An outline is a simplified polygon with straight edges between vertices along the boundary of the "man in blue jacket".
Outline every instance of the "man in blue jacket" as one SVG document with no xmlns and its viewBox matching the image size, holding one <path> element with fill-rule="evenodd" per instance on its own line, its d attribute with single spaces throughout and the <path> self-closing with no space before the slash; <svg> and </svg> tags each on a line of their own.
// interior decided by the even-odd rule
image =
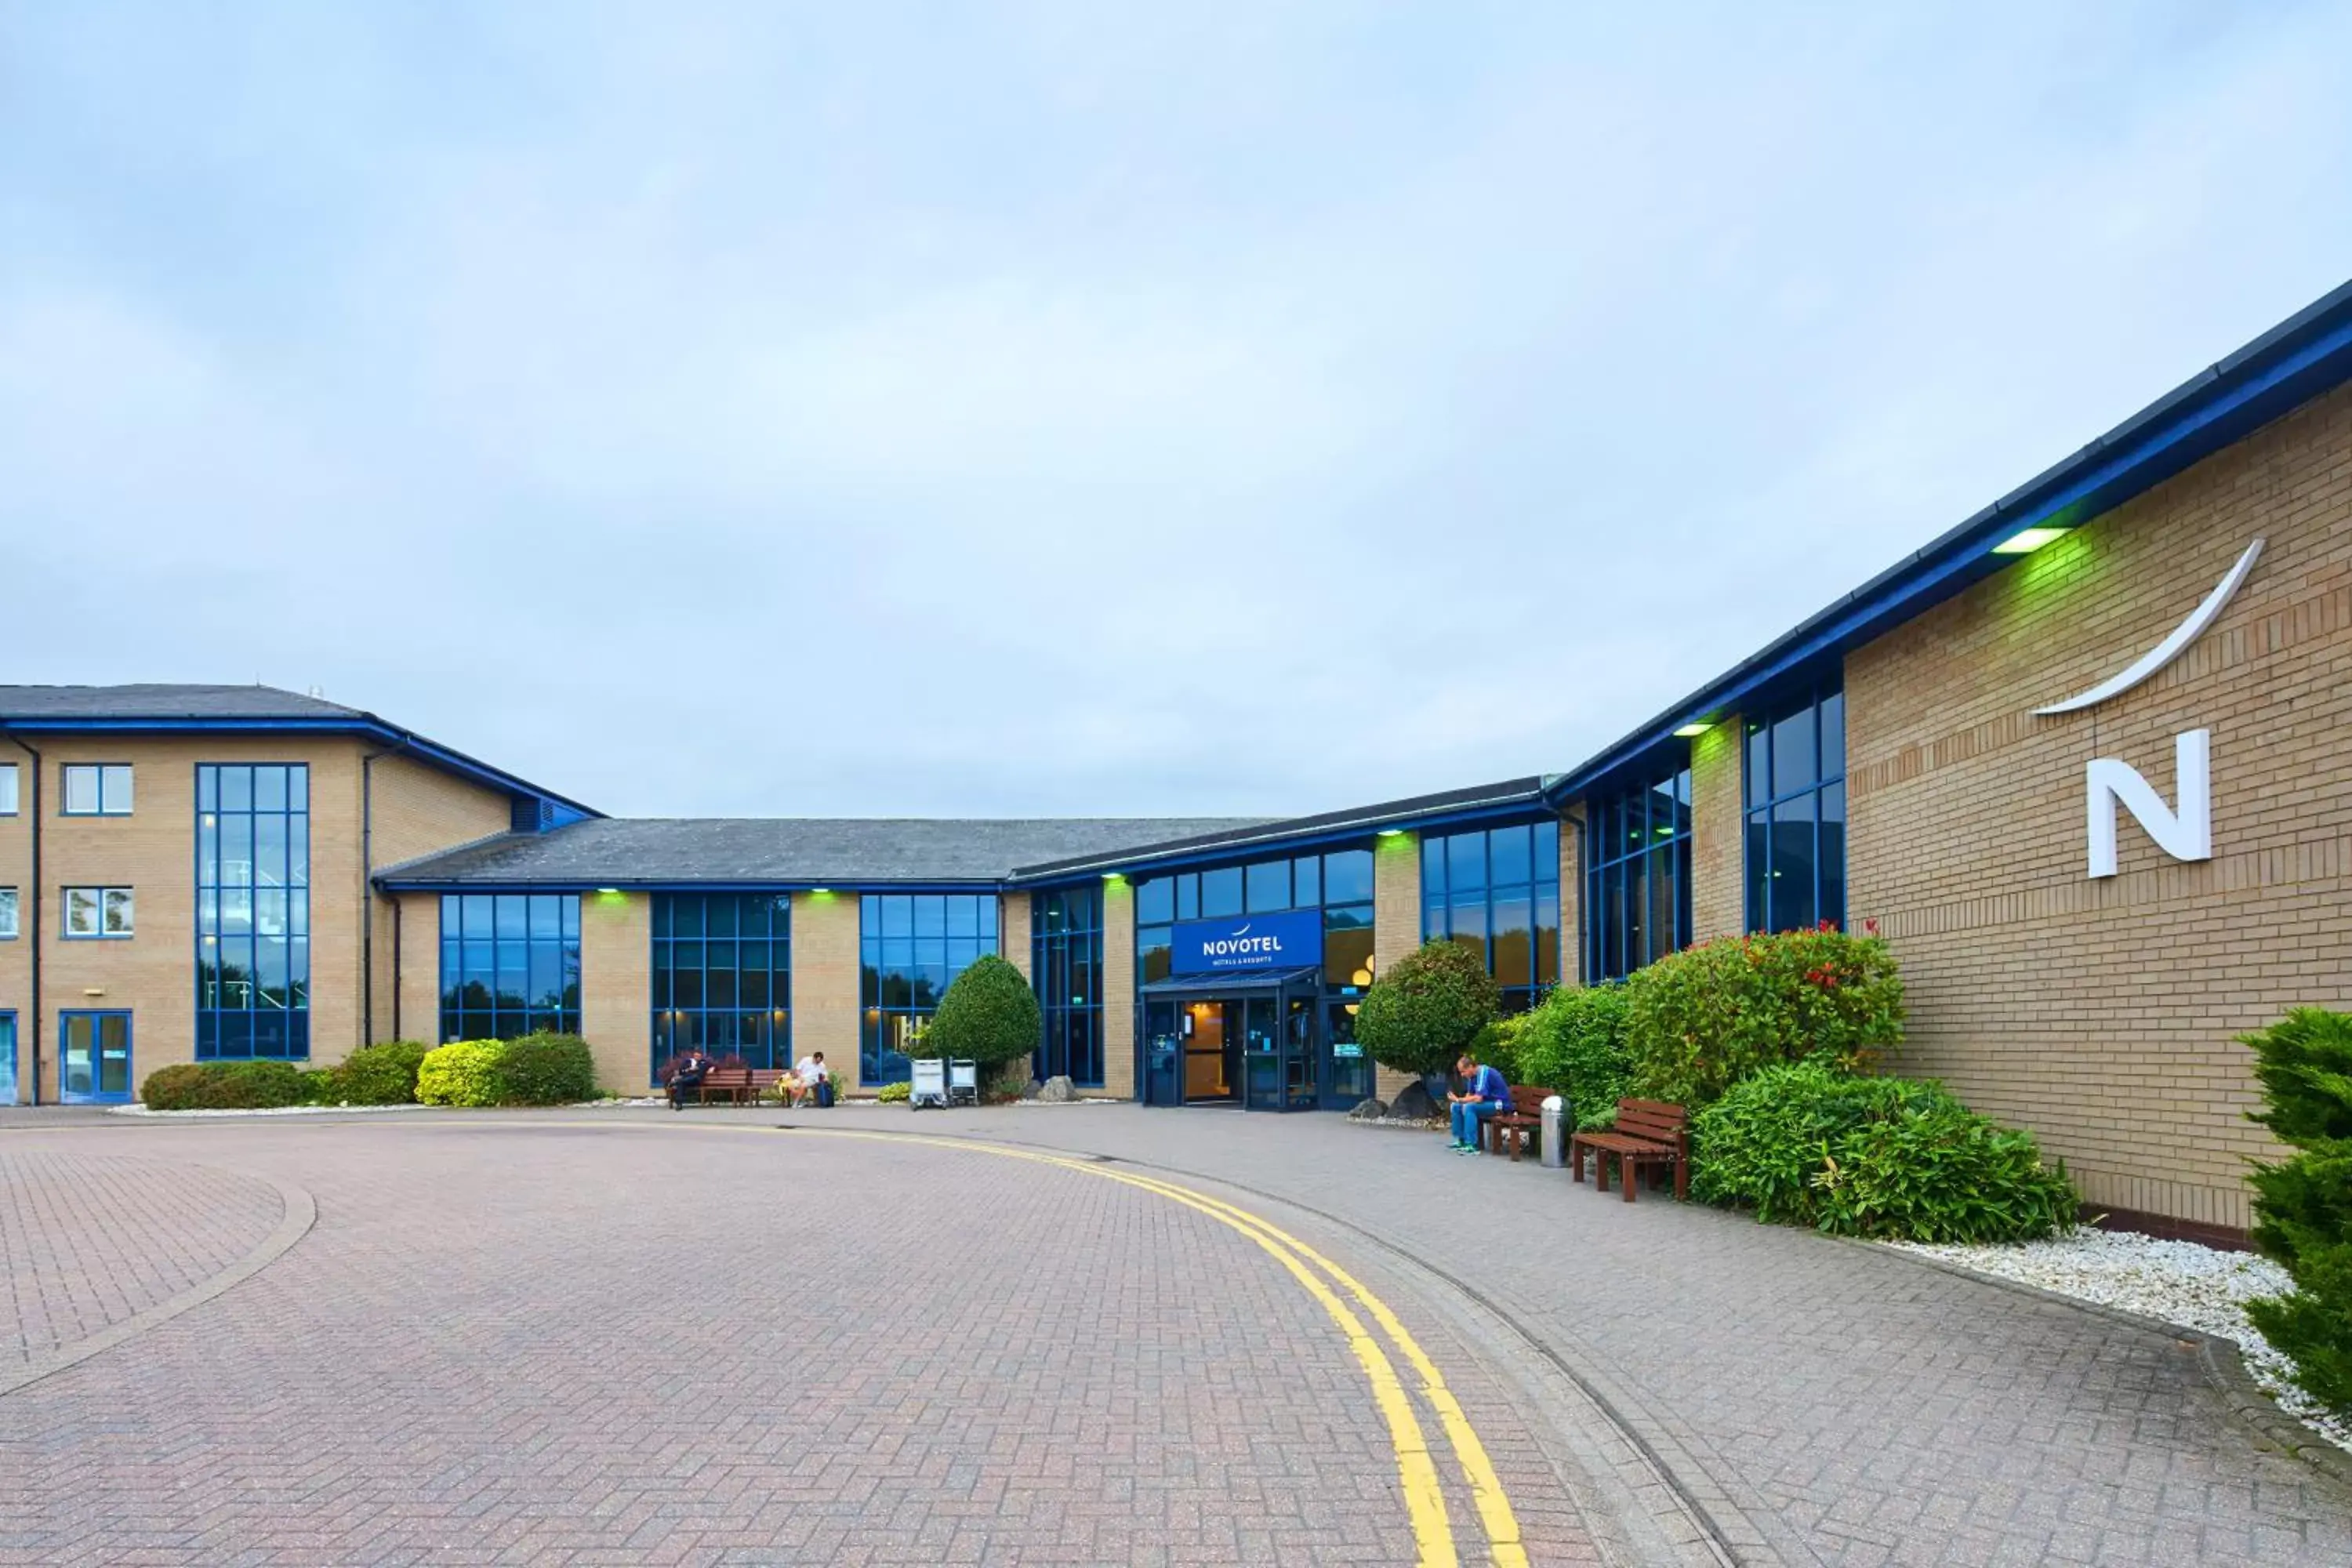
<svg viewBox="0 0 2352 1568">
<path fill-rule="evenodd" d="M 1476 1155 L 1480 1151 L 1485 1120 L 1512 1108 L 1508 1087 L 1502 1074 L 1492 1066 L 1479 1064 L 1472 1055 L 1465 1053 L 1457 1060 L 1457 1072 L 1463 1082 L 1463 1091 L 1448 1094 L 1454 1152 Z"/>
</svg>

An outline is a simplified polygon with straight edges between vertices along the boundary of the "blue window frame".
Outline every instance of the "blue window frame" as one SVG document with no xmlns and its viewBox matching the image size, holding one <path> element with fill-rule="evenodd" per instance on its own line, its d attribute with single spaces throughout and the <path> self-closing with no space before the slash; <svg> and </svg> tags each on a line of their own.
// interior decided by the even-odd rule
<svg viewBox="0 0 2352 1568">
<path fill-rule="evenodd" d="M 1778 931 L 1845 922 L 1845 743 L 1843 689 L 1831 683 L 1747 721 L 1744 766 L 1746 908 L 1749 931 Z"/>
<path fill-rule="evenodd" d="M 651 904 L 651 1082 L 659 1083 L 664 1063 L 691 1046 L 719 1058 L 737 1058 L 754 1069 L 783 1068 L 792 1066 L 790 959 L 791 904 L 785 894 L 656 894 Z"/>
<path fill-rule="evenodd" d="M 14 887 L 0 887 L 0 941 L 12 941 L 17 939 L 19 932 L 20 906 L 19 890 Z"/>
<path fill-rule="evenodd" d="M 1104 1082 L 1103 906 L 1099 883 L 1076 888 L 1036 892 L 1032 899 L 1032 979 L 1041 1004 L 1043 1037 L 1033 1072 L 1040 1080 L 1067 1075 L 1077 1087 L 1101 1088 Z"/>
<path fill-rule="evenodd" d="M 1589 984 L 1619 979 L 1689 943 L 1692 937 L 1692 774 L 1685 760 L 1684 765 L 1614 793 L 1588 797 L 1584 977 Z"/>
<path fill-rule="evenodd" d="M 62 816 L 131 816 L 133 803 L 133 775 L 131 764 L 86 763 L 63 765 L 59 811 Z"/>
<path fill-rule="evenodd" d="M 253 1058 L 303 1059 L 309 1056 L 309 802 L 307 764 L 198 764 L 195 771 L 195 1056 L 198 1060 Z"/>
<path fill-rule="evenodd" d="M 132 1093 L 131 1014 L 129 1010 L 62 1010 L 58 1015 L 58 1072 L 62 1103 L 118 1103 L 130 1101 Z"/>
<path fill-rule="evenodd" d="M 135 890 L 127 887 L 68 886 L 61 889 L 60 913 L 61 937 L 67 940 L 128 940 L 135 934 Z"/>
<path fill-rule="evenodd" d="M 1423 940 L 1451 939 L 1475 951 L 1496 982 L 1507 1013 L 1529 1009 L 1559 978 L 1559 822 L 1548 819 L 1483 830 L 1423 835 L 1422 847 Z"/>
<path fill-rule="evenodd" d="M 580 1026 L 580 902 L 576 894 L 446 894 L 441 900 L 441 1040 L 509 1038 L 541 1031 L 577 1034 Z"/>
<path fill-rule="evenodd" d="M 981 955 L 998 952 L 998 909 L 994 894 L 867 894 L 861 898 L 861 1084 L 874 1086 L 908 1080 L 910 1057 L 919 1053 L 920 1036 L 950 984 Z"/>
</svg>

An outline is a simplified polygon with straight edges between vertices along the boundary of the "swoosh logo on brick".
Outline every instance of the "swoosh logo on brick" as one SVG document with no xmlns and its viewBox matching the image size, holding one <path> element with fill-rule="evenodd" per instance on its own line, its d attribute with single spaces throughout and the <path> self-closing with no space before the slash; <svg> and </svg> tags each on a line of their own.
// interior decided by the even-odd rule
<svg viewBox="0 0 2352 1568">
<path fill-rule="evenodd" d="M 2091 708 L 2140 684 L 2166 667 L 2202 634 L 2233 597 L 2262 552 L 2265 540 L 2256 537 L 2213 591 L 2174 632 L 2137 661 L 2106 681 L 2065 700 L 2032 710 L 2037 715 L 2057 715 Z"/>
</svg>

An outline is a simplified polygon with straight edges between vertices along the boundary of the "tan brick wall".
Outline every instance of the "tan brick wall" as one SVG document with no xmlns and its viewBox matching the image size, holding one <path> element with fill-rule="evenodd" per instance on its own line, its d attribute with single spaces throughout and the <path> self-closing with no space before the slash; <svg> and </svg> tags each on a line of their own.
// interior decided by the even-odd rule
<svg viewBox="0 0 2352 1568">
<path fill-rule="evenodd" d="M 1130 883 L 1122 879 L 1103 883 L 1104 931 L 1104 1097 L 1132 1100 L 1138 1090 L 1135 1079 L 1136 1031 L 1138 1014 L 1136 985 L 1134 889 Z"/>
<path fill-rule="evenodd" d="M 17 815 L 0 816 L 0 888 L 14 889 L 18 895 L 19 938 L 0 942 L 0 1010 L 15 1013 L 15 1060 L 13 1076 L 17 1099 L 28 1103 L 33 1097 L 33 1037 L 36 1016 L 30 1001 L 32 935 L 35 922 L 31 861 L 34 764 L 30 754 L 20 751 L 11 738 L 0 734 L 0 765 L 16 764 L 19 807 Z M 43 1058 L 54 1055 L 54 1020 L 43 1026 Z M 45 903 L 40 919 L 55 918 Z M 10 1103 L 5 1095 L 0 1095 L 0 1103 Z"/>
<path fill-rule="evenodd" d="M 1561 926 L 1559 984 L 1572 986 L 1580 984 L 1582 971 L 1582 932 L 1581 900 L 1584 886 L 1581 858 L 1582 813 L 1580 807 L 1563 813 L 1560 820 L 1559 864 Z"/>
<path fill-rule="evenodd" d="M 841 1072 L 844 1083 L 854 1090 L 859 1086 L 861 981 L 858 957 L 860 901 L 854 892 L 799 892 L 792 895 L 792 965 L 793 1049 L 795 1061 L 819 1050 Z"/>
<path fill-rule="evenodd" d="M 396 968 L 396 1006 L 380 1023 L 384 1037 L 439 1044 L 439 896 L 408 892 L 383 901 L 398 905 L 397 925 L 390 923 L 379 952 L 385 968 Z"/>
<path fill-rule="evenodd" d="M 1024 890 L 1002 896 L 999 900 L 999 952 L 1035 986 L 1036 977 L 1033 972 L 1032 925 L 1032 895 Z"/>
<path fill-rule="evenodd" d="M 2236 1227 L 2249 1222 L 2242 1162 L 2277 1151 L 2243 1116 L 2257 1102 L 2247 1052 L 2231 1039 L 2299 1004 L 2352 1004 L 2352 389 L 2320 399 L 1864 648 L 1847 659 L 1848 766 L 1852 816 L 1850 920 L 1876 922 L 1903 962 L 1913 1017 L 1900 1068 L 1942 1079 L 1979 1110 L 2033 1129 L 2095 1203 Z M 2126 813 L 2118 815 L 2120 876 L 2095 882 L 2086 877 L 2084 766 L 2096 756 L 2124 759 L 2174 805 L 2173 736 L 2194 727 L 2211 730 L 2213 858 L 2186 865 L 2166 858 Z M 2179 624 L 2256 535 L 2268 541 L 2263 558 L 2223 617 L 2168 668 L 2139 689 L 2084 713 L 2039 719 L 2030 712 L 2118 671 Z"/>
<path fill-rule="evenodd" d="M 1421 912 L 1420 835 L 1409 832 L 1374 840 L 1374 951 L 1376 977 L 1421 946 Z M 1390 1100 L 1412 1079 L 1407 1075 L 1376 1063 L 1374 1094 L 1382 1100 Z"/>
<path fill-rule="evenodd" d="M 651 1085 L 650 894 L 615 891 L 581 896 L 582 1034 L 593 1048 L 600 1087 L 625 1092 L 641 1093 Z"/>
<path fill-rule="evenodd" d="M 383 752 L 371 764 L 369 857 L 375 870 L 509 830 L 511 820 L 510 800 L 505 794 L 470 784 L 399 753 Z M 369 1021 L 375 1039 L 392 1038 L 393 994 L 401 983 L 391 963 L 393 899 L 365 892 L 372 917 L 373 1003 Z M 437 1006 L 422 1026 L 403 1003 L 402 1024 L 407 1037 L 437 1044 Z M 437 985 L 437 942 L 426 950 L 409 946 L 404 931 L 404 956 L 409 963 L 425 963 L 427 986 Z"/>
<path fill-rule="evenodd" d="M 1692 933 L 1694 941 L 1742 933 L 1746 926 L 1742 838 L 1742 724 L 1739 716 L 1731 714 L 1692 740 Z"/>
</svg>

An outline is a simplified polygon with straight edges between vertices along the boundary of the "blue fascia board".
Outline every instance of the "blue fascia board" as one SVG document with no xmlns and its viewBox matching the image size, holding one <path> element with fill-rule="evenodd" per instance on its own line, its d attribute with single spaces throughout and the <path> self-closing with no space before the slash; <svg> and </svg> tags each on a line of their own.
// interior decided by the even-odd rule
<svg viewBox="0 0 2352 1568">
<path fill-rule="evenodd" d="M 1864 644 L 2025 557 L 1993 556 L 1990 546 L 2026 528 L 2045 525 L 2080 527 L 2352 377 L 2352 283 L 2348 283 L 2184 384 L 2102 437 L 1842 598 L 1668 710 L 1554 781 L 1551 799 L 1563 805 L 1622 773 L 1660 765 L 1656 754 L 1683 725 L 1735 711 L 1747 699 Z"/>
<path fill-rule="evenodd" d="M 863 893 L 942 894 L 999 893 L 1007 889 L 996 879 L 953 881 L 859 881 L 641 879 L 566 879 L 468 881 L 380 876 L 373 880 L 377 890 L 389 893 L 487 894 L 592 894 L 604 891 L 705 893 L 801 893 L 823 891 L 848 898 Z"/>
<path fill-rule="evenodd" d="M 416 755 L 446 771 L 508 794 L 547 802 L 556 809 L 558 824 L 603 817 L 605 814 L 367 714 L 355 718 L 321 717 L 245 718 L 142 718 L 139 717 L 35 718 L 5 721 L 8 728 L 31 733 L 328 733 L 362 736 Z"/>
<path fill-rule="evenodd" d="M 1223 865 L 1360 841 L 1388 832 L 1423 832 L 1432 828 L 1547 819 L 1557 815 L 1538 791 L 1522 799 L 1406 817 L 1373 817 L 1300 833 L 1242 838 L 1162 855 L 1125 856 L 1108 855 L 1075 867 L 1066 863 L 1034 874 L 1016 874 L 1006 882 L 1007 889 L 1045 890 L 1103 880 L 1111 871 L 1127 879 L 1207 865 Z"/>
</svg>

